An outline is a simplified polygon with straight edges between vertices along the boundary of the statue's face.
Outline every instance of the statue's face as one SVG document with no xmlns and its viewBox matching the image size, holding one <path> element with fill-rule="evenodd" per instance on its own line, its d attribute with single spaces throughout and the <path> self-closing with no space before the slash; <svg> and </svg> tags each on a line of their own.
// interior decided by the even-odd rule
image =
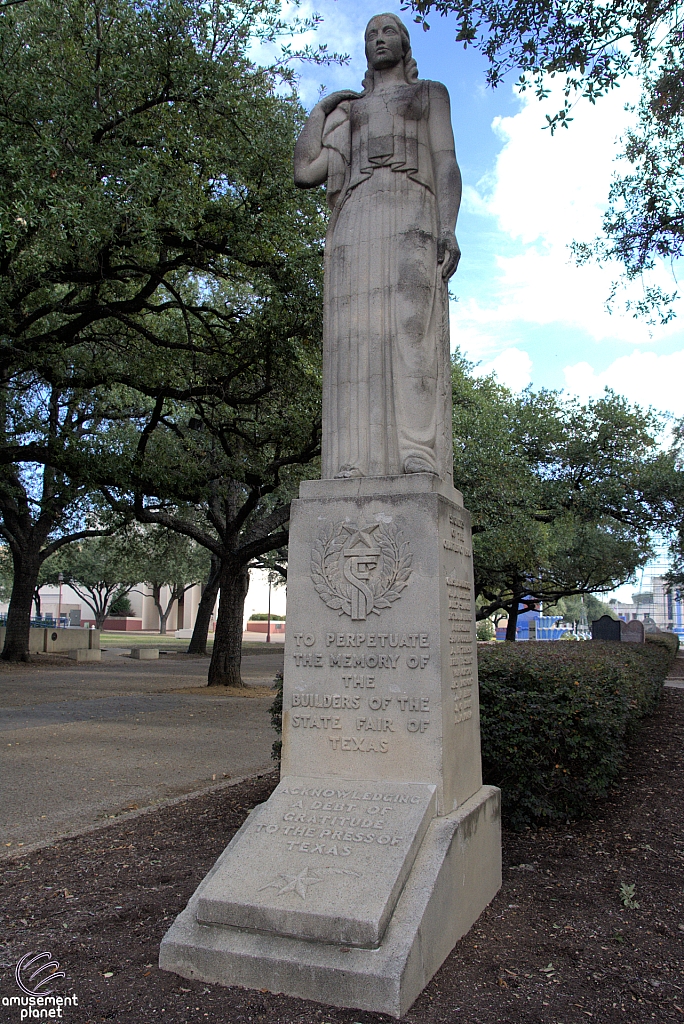
<svg viewBox="0 0 684 1024">
<path fill-rule="evenodd" d="M 380 16 L 370 21 L 366 30 L 365 40 L 366 46 L 366 56 L 370 67 L 377 70 L 393 67 L 400 63 L 403 59 L 403 47 L 400 32 L 395 22 L 391 19 Z"/>
</svg>

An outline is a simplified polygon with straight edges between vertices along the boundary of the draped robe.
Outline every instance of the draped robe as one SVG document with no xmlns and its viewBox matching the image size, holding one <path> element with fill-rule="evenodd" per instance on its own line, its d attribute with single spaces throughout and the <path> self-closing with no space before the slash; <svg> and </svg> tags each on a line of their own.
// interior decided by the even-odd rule
<svg viewBox="0 0 684 1024">
<path fill-rule="evenodd" d="M 437 259 L 439 222 L 428 128 L 432 82 L 423 81 L 342 103 L 325 119 L 322 144 L 328 151 L 327 193 L 332 215 L 325 243 L 322 477 L 350 476 L 391 477 L 405 472 L 406 460 L 446 480 L 452 476 L 451 395 L 449 366 L 448 293 Z"/>
</svg>

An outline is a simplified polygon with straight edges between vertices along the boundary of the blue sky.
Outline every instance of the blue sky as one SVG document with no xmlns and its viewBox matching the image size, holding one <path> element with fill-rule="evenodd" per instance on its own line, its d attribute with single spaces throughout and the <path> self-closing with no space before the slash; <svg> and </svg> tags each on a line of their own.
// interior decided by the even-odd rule
<svg viewBox="0 0 684 1024">
<path fill-rule="evenodd" d="M 616 310 L 611 316 L 604 307 L 616 268 L 595 266 L 576 268 L 567 247 L 574 240 L 589 241 L 598 231 L 619 149 L 617 142 L 632 116 L 623 109 L 638 96 L 634 81 L 592 106 L 580 100 L 571 127 L 552 136 L 544 130 L 545 116 L 561 106 L 553 97 L 543 103 L 516 94 L 513 79 L 492 92 L 485 84 L 485 60 L 455 43 L 453 26 L 443 19 L 431 18 L 431 30 L 425 33 L 396 2 L 374 8 L 354 0 L 305 1 L 302 11 L 317 10 L 325 20 L 312 39 L 352 55 L 348 66 L 303 67 L 299 91 L 308 107 L 316 101 L 319 89 L 359 88 L 364 71 L 363 30 L 369 17 L 386 9 L 400 14 L 409 27 L 420 77 L 440 80 L 449 88 L 457 153 L 464 180 L 464 200 L 457 232 L 464 257 L 451 287 L 458 297 L 451 310 L 452 339 L 484 372 L 495 371 L 502 382 L 517 390 L 526 386 L 557 388 L 584 399 L 601 393 L 606 384 L 632 401 L 684 416 L 684 304 L 672 324 L 654 328 Z M 669 291 L 675 286 L 670 269 L 660 268 L 655 275 Z"/>
</svg>

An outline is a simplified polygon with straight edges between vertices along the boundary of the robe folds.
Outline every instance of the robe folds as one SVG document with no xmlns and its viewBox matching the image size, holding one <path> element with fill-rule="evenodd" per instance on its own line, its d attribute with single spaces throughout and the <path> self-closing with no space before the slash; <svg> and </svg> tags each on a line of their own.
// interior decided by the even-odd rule
<svg viewBox="0 0 684 1024">
<path fill-rule="evenodd" d="M 448 480 L 452 472 L 448 310 L 448 291 L 437 258 L 439 224 L 428 128 L 431 83 L 423 81 L 342 103 L 326 119 L 322 141 L 328 152 L 327 194 L 332 210 L 325 250 L 322 477 L 351 476 L 383 477 L 404 474 L 407 461 Z"/>
</svg>

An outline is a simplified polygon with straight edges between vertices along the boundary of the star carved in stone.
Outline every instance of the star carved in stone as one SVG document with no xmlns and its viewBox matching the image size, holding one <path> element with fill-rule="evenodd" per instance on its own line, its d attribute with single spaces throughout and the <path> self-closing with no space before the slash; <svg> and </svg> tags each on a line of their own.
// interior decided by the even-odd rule
<svg viewBox="0 0 684 1024">
<path fill-rule="evenodd" d="M 286 880 L 284 886 L 282 881 L 274 880 L 261 888 L 259 891 L 270 888 L 278 888 L 277 896 L 283 895 L 289 892 L 295 892 L 304 900 L 307 895 L 307 887 L 312 886 L 324 880 L 318 876 L 308 874 L 309 869 L 307 865 L 298 875 L 292 875 L 284 873 L 279 873 L 278 878 Z"/>
<path fill-rule="evenodd" d="M 363 544 L 371 550 L 374 546 L 374 540 L 370 535 L 379 528 L 379 523 L 363 526 L 353 523 L 345 523 L 343 526 L 344 530 L 348 532 L 350 536 L 348 546 L 350 549 L 354 549 L 358 544 Z"/>
</svg>

